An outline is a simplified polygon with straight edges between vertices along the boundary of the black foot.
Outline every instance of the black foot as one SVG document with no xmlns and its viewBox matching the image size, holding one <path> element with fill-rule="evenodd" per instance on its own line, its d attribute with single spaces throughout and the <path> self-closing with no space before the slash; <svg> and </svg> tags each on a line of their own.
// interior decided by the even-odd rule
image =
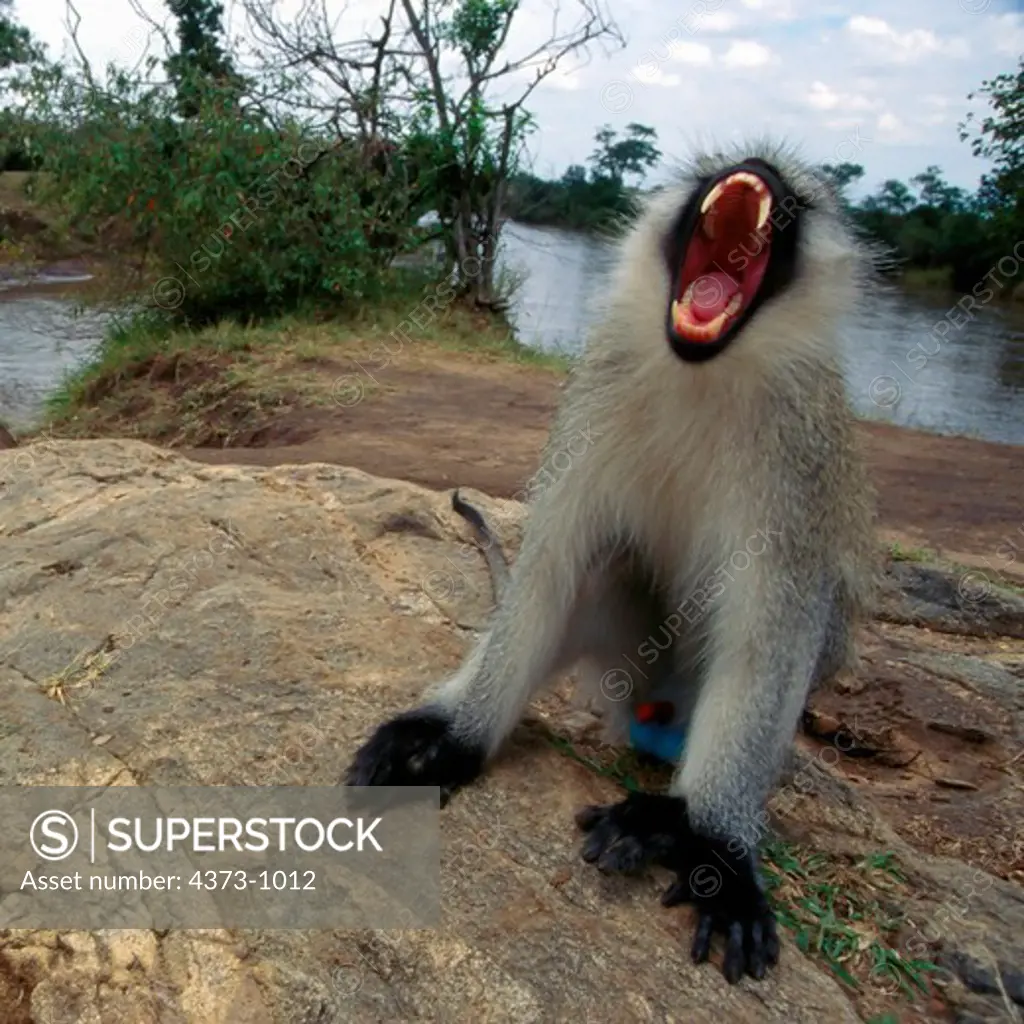
<svg viewBox="0 0 1024 1024">
<path fill-rule="evenodd" d="M 662 897 L 664 907 L 693 902 L 698 912 L 698 923 L 690 953 L 695 963 L 708 961 L 713 933 L 719 932 L 727 938 L 722 972 L 730 984 L 735 984 L 745 973 L 756 979 L 764 978 L 768 968 L 778 963 L 779 949 L 776 920 L 757 879 L 753 857 L 744 850 L 736 851 L 737 845 L 693 833 L 687 843 L 686 863 L 676 865 L 678 878 Z"/>
<path fill-rule="evenodd" d="M 453 792 L 477 778 L 483 770 L 484 752 L 451 735 L 449 721 L 439 712 L 418 709 L 401 715 L 381 725 L 357 753 L 346 775 L 345 785 L 355 787 L 404 786 L 441 787 L 441 806 L 445 805 Z"/>
<path fill-rule="evenodd" d="M 634 793 L 618 804 L 587 807 L 576 816 L 577 823 L 587 834 L 581 857 L 604 872 L 636 874 L 652 863 L 672 870 L 678 877 L 661 898 L 664 906 L 693 902 L 699 915 L 691 952 L 695 963 L 707 961 L 714 932 L 727 936 L 723 972 L 729 983 L 736 983 L 745 973 L 760 980 L 778 961 L 779 947 L 775 917 L 757 880 L 753 858 L 734 843 L 707 838 L 691 829 L 684 800 L 662 795 Z"/>
<path fill-rule="evenodd" d="M 689 835 L 685 804 L 681 799 L 665 796 L 632 792 L 624 801 L 615 804 L 589 806 L 576 815 L 577 826 L 589 834 L 583 845 L 582 856 L 585 861 L 596 864 L 601 872 L 634 874 L 653 863 L 670 866 L 679 840 Z"/>
</svg>

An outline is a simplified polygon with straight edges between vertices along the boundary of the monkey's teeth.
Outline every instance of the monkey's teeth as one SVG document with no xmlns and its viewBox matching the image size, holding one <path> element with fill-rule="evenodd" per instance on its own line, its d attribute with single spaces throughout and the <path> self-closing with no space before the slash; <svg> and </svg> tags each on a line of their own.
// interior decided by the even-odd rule
<svg viewBox="0 0 1024 1024">
<path fill-rule="evenodd" d="M 723 311 L 711 321 L 704 325 L 706 331 L 710 338 L 717 338 L 729 315 L 727 311 Z"/>
<path fill-rule="evenodd" d="M 701 215 L 705 215 L 722 194 L 726 186 L 732 179 L 730 178 L 718 183 L 705 198 L 701 205 Z"/>
<path fill-rule="evenodd" d="M 678 333 L 688 340 L 702 342 L 713 341 L 717 339 L 730 315 L 729 311 L 725 310 L 712 320 L 702 324 L 684 320 L 676 319 L 675 324 Z"/>
<path fill-rule="evenodd" d="M 706 216 L 727 188 L 737 185 L 743 185 L 753 189 L 760 198 L 757 230 L 761 229 L 767 221 L 771 210 L 772 200 L 771 194 L 764 184 L 756 175 L 746 172 L 737 172 L 715 185 L 702 202 L 700 209 L 701 216 Z M 705 230 L 710 238 L 715 237 L 705 221 Z"/>
</svg>

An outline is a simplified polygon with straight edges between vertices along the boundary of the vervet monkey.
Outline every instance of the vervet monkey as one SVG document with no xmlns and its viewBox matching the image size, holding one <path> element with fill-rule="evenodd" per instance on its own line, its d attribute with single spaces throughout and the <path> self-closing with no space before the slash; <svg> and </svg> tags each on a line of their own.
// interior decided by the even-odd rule
<svg viewBox="0 0 1024 1024">
<path fill-rule="evenodd" d="M 555 420 L 543 463 L 555 465 L 569 438 L 584 428 L 597 439 L 533 492 L 522 544 L 490 626 L 457 672 L 430 692 L 421 706 L 381 725 L 356 755 L 345 780 L 352 786 L 440 786 L 443 800 L 483 772 L 540 688 L 579 661 L 587 667 L 582 686 L 626 677 L 638 702 L 655 686 L 672 688 L 687 744 L 666 794 L 632 793 L 621 802 L 585 809 L 576 820 L 585 833 L 582 857 L 603 871 L 633 873 L 654 862 L 677 875 L 662 903 L 694 902 L 699 918 L 691 952 L 695 962 L 707 961 L 713 932 L 725 935 L 724 974 L 733 983 L 745 973 L 760 979 L 779 957 L 776 923 L 757 876 L 756 843 L 764 826 L 766 802 L 782 768 L 810 687 L 851 660 L 853 629 L 874 598 L 873 498 L 858 456 L 840 363 L 838 326 L 854 307 L 872 261 L 845 229 L 833 190 L 780 145 L 700 156 L 682 181 L 654 195 L 623 241 L 594 325 Z M 605 701 L 612 720 L 629 716 L 629 701 Z"/>
</svg>

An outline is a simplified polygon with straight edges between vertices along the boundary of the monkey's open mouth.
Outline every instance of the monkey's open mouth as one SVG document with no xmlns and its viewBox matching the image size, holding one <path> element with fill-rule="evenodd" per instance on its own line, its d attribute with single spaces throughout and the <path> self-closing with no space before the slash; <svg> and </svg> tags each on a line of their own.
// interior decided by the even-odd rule
<svg viewBox="0 0 1024 1024">
<path fill-rule="evenodd" d="M 671 325 L 679 340 L 696 343 L 717 342 L 738 319 L 756 295 L 768 266 L 771 247 L 771 216 L 775 200 L 772 189 L 755 172 L 744 170 L 726 175 L 711 187 L 701 202 L 694 226 L 684 245 L 675 295 L 670 308 Z"/>
</svg>

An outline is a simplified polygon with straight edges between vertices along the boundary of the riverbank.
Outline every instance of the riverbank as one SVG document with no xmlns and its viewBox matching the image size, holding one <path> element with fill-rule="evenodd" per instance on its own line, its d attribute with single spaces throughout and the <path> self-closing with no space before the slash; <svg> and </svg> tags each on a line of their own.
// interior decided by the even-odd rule
<svg viewBox="0 0 1024 1024">
<path fill-rule="evenodd" d="M 151 334 L 126 332 L 117 345 L 108 345 L 105 359 L 55 396 L 44 432 L 51 436 L 83 438 L 128 437 L 176 449 L 200 462 L 262 466 L 317 463 L 343 465 L 437 489 L 466 486 L 506 499 L 520 491 L 537 465 L 564 379 L 566 363 L 519 346 L 498 319 L 452 306 L 416 332 L 410 325 L 413 301 L 355 313 L 348 321 L 313 324 L 285 320 L 263 328 L 222 327 L 192 334 L 174 334 L 157 345 Z M 927 433 L 865 420 L 858 426 L 878 497 L 883 538 L 907 551 L 924 550 L 1024 586 L 1024 518 L 1018 484 L 1024 477 L 1024 447 Z"/>
</svg>

